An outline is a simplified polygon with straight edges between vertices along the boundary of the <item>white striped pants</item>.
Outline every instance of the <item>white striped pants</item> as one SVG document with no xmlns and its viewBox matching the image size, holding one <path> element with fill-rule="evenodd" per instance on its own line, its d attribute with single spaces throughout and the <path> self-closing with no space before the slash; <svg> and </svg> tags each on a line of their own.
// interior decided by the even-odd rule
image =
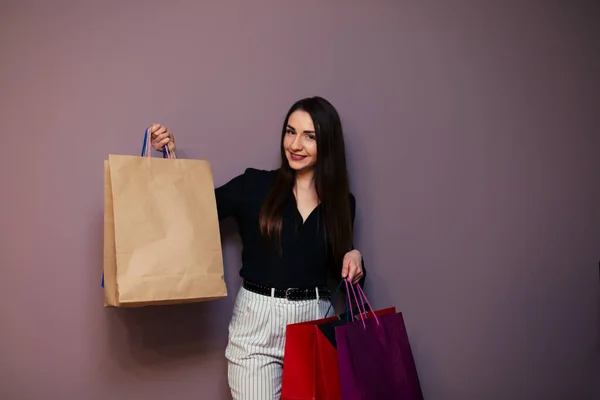
<svg viewBox="0 0 600 400">
<path fill-rule="evenodd" d="M 229 340 L 225 354 L 228 361 L 228 378 L 232 396 L 234 400 L 273 400 L 280 399 L 286 326 L 290 324 L 323 318 L 330 305 L 329 299 L 293 301 L 253 293 L 242 287 L 239 292 L 234 307 L 233 314 L 229 327 Z"/>
</svg>

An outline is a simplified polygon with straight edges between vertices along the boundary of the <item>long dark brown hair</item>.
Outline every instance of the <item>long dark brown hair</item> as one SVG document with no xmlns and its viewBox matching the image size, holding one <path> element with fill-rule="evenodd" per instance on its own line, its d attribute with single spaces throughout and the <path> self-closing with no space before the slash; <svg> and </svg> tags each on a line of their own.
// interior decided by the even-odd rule
<svg viewBox="0 0 600 400">
<path fill-rule="evenodd" d="M 275 239 L 280 246 L 283 211 L 286 203 L 293 194 L 293 189 L 295 182 L 295 172 L 289 165 L 283 144 L 290 115 L 297 110 L 305 111 L 311 116 L 315 129 L 317 148 L 317 160 L 315 164 L 314 176 L 316 192 L 321 203 L 324 219 L 325 236 L 334 260 L 336 268 L 346 252 L 352 249 L 353 241 L 353 228 L 350 205 L 350 193 L 344 142 L 341 122 L 338 113 L 331 103 L 320 97 L 311 97 L 297 101 L 289 110 L 284 121 L 281 138 L 281 164 L 272 187 L 266 198 L 261 210 L 259 221 L 261 233 L 265 239 Z"/>
</svg>

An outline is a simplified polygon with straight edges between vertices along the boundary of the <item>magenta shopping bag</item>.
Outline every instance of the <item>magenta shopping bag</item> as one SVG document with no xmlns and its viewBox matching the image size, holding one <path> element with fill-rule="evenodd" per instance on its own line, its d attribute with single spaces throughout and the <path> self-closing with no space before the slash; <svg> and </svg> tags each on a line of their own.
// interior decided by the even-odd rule
<svg viewBox="0 0 600 400">
<path fill-rule="evenodd" d="M 367 318 L 337 327 L 335 331 L 337 345 L 340 383 L 343 400 L 391 399 L 406 400 L 422 400 L 423 396 L 402 313 L 394 313 Z M 356 285 L 359 297 L 369 304 L 360 286 Z"/>
</svg>

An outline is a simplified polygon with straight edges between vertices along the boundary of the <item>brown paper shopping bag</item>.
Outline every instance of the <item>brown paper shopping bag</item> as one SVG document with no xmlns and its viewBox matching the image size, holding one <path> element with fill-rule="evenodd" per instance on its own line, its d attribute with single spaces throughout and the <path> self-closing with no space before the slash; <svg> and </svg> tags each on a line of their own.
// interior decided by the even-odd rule
<svg viewBox="0 0 600 400">
<path fill-rule="evenodd" d="M 209 162 L 202 160 L 166 159 L 112 154 L 104 161 L 105 199 L 104 233 L 104 276 L 105 306 L 124 307 L 134 307 L 207 301 L 227 296 L 224 274 L 219 226 L 212 174 Z"/>
</svg>

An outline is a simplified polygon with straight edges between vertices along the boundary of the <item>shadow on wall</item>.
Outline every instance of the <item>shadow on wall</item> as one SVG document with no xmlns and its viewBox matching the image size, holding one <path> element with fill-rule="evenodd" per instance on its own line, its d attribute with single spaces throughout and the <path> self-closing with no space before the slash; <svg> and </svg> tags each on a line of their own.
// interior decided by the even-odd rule
<svg viewBox="0 0 600 400">
<path fill-rule="evenodd" d="M 108 358 L 112 361 L 109 370 L 114 371 L 115 363 L 121 371 L 151 370 L 164 371 L 164 366 L 197 363 L 208 358 L 224 358 L 224 351 L 227 341 L 226 334 L 234 299 L 239 285 L 238 268 L 230 268 L 238 265 L 240 243 L 235 225 L 228 221 L 221 225 L 222 239 L 224 246 L 225 278 L 227 283 L 228 297 L 222 299 L 200 303 L 132 308 L 105 308 L 105 320 L 102 325 L 108 330 L 106 346 Z M 226 365 L 223 361 L 219 366 Z"/>
<path fill-rule="evenodd" d="M 173 363 L 185 358 L 209 353 L 218 349 L 218 343 L 210 337 L 210 332 L 214 327 L 207 328 L 207 320 L 221 306 L 213 302 L 197 304 L 153 307 L 148 307 L 133 309 L 115 309 L 107 312 L 108 344 L 113 359 L 124 367 L 133 361 L 137 364 Z"/>
</svg>

